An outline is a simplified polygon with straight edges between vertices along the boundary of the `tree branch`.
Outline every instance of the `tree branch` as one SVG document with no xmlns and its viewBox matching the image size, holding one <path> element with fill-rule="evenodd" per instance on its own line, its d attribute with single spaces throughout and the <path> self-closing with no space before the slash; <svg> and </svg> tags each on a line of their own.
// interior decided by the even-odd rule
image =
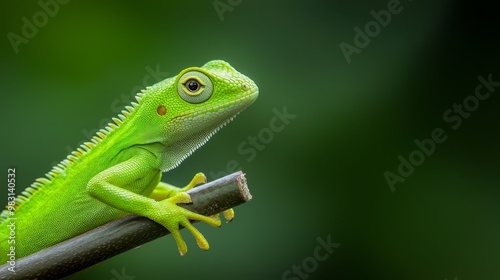
<svg viewBox="0 0 500 280">
<path fill-rule="evenodd" d="M 162 226 L 147 218 L 133 215 L 106 224 L 92 230 L 16 261 L 15 274 L 7 270 L 8 265 L 0 266 L 0 279 L 46 279 L 59 278 L 69 275 L 126 251 L 134 248 L 170 233 Z M 206 215 L 213 215 L 243 203 L 252 199 L 246 184 L 246 180 L 243 173 L 239 171 L 209 183 L 191 189 L 188 193 L 192 197 L 193 204 L 180 204 L 180 206 L 194 212 Z"/>
</svg>

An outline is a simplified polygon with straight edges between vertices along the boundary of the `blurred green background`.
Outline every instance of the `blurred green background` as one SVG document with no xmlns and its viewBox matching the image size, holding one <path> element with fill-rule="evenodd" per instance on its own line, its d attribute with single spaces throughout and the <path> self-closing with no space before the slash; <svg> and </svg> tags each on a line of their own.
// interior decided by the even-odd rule
<svg viewBox="0 0 500 280">
<path fill-rule="evenodd" d="M 120 279 L 122 273 L 144 279 L 500 279 L 499 166 L 499 88 L 466 115 L 457 129 L 451 127 L 455 122 L 444 120 L 443 113 L 466 100 L 470 106 L 480 76 L 500 81 L 497 10 L 485 3 L 458 1 L 386 1 L 175 1 L 114 1 L 94 1 L 70 1 L 45 18 L 38 1 L 7 1 L 1 10 L 0 47 L 2 97 L 1 180 L 5 181 L 8 167 L 16 167 L 19 192 L 61 160 L 82 141 L 90 137 L 130 101 L 131 96 L 140 89 L 191 66 L 200 66 L 211 59 L 223 59 L 255 81 L 260 89 L 259 100 L 178 168 L 164 175 L 164 181 L 183 186 L 199 170 L 213 179 L 231 171 L 235 162 L 246 174 L 254 200 L 237 208 L 235 221 L 218 228 L 197 224 L 211 244 L 208 253 L 198 249 L 192 237 L 184 232 L 190 251 L 180 258 L 170 235 L 120 255 L 70 277 L 74 279 Z M 384 172 L 398 173 L 399 155 L 406 159 L 417 147 L 414 141 L 430 138 L 434 128 L 442 128 L 447 137 L 403 182 L 396 182 L 392 191 L 384 176 Z M 287 113 L 295 115 L 281 130 L 268 135 L 271 120 L 286 107 Z M 23 17 L 40 25 L 23 42 L 11 43 L 12 33 L 23 36 Z M 237 150 L 240 145 L 250 146 L 249 137 L 260 137 L 258 148 L 253 159 Z M 341 244 L 332 251 L 320 250 L 321 261 L 314 258 L 319 239 Z M 384 26 L 375 23 L 371 10 L 382 16 L 389 6 L 394 12 Z M 359 48 L 349 56 L 350 64 L 339 46 L 342 42 Z M 370 38 L 355 38 L 357 26 L 363 31 L 368 23 Z M 7 190 L 0 192 L 2 204 Z"/>
</svg>

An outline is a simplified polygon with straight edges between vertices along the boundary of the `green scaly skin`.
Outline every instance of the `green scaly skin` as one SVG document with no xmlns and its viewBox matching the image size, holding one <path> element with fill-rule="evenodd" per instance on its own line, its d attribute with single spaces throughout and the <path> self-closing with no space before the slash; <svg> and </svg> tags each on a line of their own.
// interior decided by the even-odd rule
<svg viewBox="0 0 500 280">
<path fill-rule="evenodd" d="M 38 179 L 17 198 L 15 208 L 16 228 L 15 244 L 8 244 L 10 210 L 4 210 L 0 215 L 0 265 L 7 263 L 10 246 L 15 246 L 16 259 L 26 256 L 97 227 L 108 222 L 132 214 L 144 216 L 161 224 L 173 234 L 181 256 L 188 251 L 178 229 L 181 224 L 194 235 L 200 248 L 208 249 L 208 243 L 201 233 L 190 224 L 189 220 L 199 220 L 214 226 L 220 226 L 220 218 L 203 216 L 183 209 L 176 204 L 189 202 L 190 198 L 185 191 L 206 180 L 203 174 L 198 173 L 187 187 L 179 189 L 160 181 L 163 172 L 172 169 L 209 139 L 218 129 L 231 120 L 234 116 L 254 102 L 258 95 L 258 89 L 255 83 L 223 61 L 218 60 L 209 62 L 201 67 L 187 68 L 175 76 L 158 83 L 137 94 L 137 102 L 128 107 L 104 129 L 97 133 L 93 140 L 84 144 L 49 172 L 45 178 Z"/>
</svg>

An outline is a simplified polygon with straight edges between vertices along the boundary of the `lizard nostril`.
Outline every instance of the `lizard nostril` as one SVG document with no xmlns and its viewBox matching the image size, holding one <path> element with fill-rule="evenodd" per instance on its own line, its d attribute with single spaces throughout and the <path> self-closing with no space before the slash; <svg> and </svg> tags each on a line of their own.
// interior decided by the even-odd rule
<svg viewBox="0 0 500 280">
<path fill-rule="evenodd" d="M 245 84 L 242 84 L 242 90 L 247 90 L 248 88 L 249 87 Z"/>
</svg>

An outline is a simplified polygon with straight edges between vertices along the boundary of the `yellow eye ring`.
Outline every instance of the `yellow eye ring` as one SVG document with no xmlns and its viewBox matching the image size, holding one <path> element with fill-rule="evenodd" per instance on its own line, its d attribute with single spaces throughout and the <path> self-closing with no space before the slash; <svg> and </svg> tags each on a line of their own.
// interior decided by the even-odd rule
<svg viewBox="0 0 500 280">
<path fill-rule="evenodd" d="M 214 90 L 214 86 L 211 79 L 204 73 L 200 71 L 196 70 L 191 70 L 183 73 L 177 81 L 177 90 L 180 97 L 185 101 L 194 104 L 202 103 L 210 98 Z"/>
</svg>

